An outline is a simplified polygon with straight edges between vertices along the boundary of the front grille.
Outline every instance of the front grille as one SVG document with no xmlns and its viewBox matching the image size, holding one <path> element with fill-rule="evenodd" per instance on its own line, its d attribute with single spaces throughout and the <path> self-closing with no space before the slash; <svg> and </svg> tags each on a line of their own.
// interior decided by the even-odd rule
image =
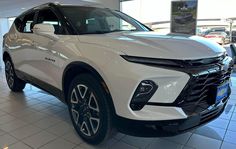
<svg viewBox="0 0 236 149">
<path fill-rule="evenodd" d="M 186 60 L 185 63 L 187 63 L 187 66 L 198 66 L 207 65 L 219 63 L 225 58 L 225 55 L 224 55 L 214 58 L 201 59 L 195 60 Z"/>
<path fill-rule="evenodd" d="M 217 87 L 223 83 L 229 80 L 232 70 L 231 64 L 230 67 L 226 70 L 222 70 L 220 69 L 222 64 L 215 63 L 215 64 L 207 66 L 206 65 L 198 66 L 199 69 L 193 68 L 195 72 L 191 74 L 191 78 L 189 82 L 180 95 L 177 99 L 176 101 L 178 106 L 182 108 L 186 114 L 191 115 L 196 113 L 200 113 L 202 112 L 212 105 L 218 103 L 215 103 L 216 96 L 217 92 Z M 227 98 L 223 99 L 226 100 Z"/>
</svg>

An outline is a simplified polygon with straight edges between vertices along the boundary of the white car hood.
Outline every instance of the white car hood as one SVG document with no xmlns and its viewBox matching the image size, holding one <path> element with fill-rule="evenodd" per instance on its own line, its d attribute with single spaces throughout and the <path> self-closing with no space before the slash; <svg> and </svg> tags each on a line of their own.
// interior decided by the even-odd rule
<svg viewBox="0 0 236 149">
<path fill-rule="evenodd" d="M 226 50 L 216 43 L 201 37 L 196 36 L 178 35 L 168 34 L 170 35 L 160 35 L 154 32 L 117 32 L 115 33 L 104 34 L 96 35 L 80 35 L 79 38 L 80 42 L 91 44 L 94 44 L 98 46 L 102 46 L 118 52 L 122 52 L 127 55 L 132 56 L 149 57 L 153 58 L 176 59 L 180 59 L 184 60 L 191 59 L 200 59 L 205 58 L 216 57 L 222 54 Z"/>
</svg>

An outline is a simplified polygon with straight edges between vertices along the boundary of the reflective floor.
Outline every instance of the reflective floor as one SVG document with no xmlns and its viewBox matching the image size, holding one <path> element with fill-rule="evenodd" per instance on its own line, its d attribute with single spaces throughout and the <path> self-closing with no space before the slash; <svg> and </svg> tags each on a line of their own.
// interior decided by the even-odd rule
<svg viewBox="0 0 236 149">
<path fill-rule="evenodd" d="M 10 92 L 5 81 L 4 75 L 0 70 L 0 148 L 8 149 L 86 149 L 102 148 L 121 149 L 136 149 L 134 148 L 149 149 L 208 149 L 236 149 L 236 112 L 235 108 L 236 102 L 236 75 L 232 76 L 233 92 L 225 111 L 220 118 L 196 130 L 178 136 L 165 138 L 141 138 L 129 136 L 118 133 L 111 138 L 105 143 L 96 147 L 88 145 L 81 140 L 76 134 L 72 127 L 69 117 L 66 106 L 54 97 L 49 95 L 38 89 L 29 85 L 26 88 L 23 93 L 18 94 Z"/>
</svg>

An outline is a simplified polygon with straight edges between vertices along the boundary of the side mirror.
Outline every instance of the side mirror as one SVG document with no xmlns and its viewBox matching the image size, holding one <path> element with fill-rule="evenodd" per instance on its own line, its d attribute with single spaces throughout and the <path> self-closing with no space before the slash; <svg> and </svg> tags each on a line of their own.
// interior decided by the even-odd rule
<svg viewBox="0 0 236 149">
<path fill-rule="evenodd" d="M 35 24 L 32 30 L 33 32 L 34 33 L 38 35 L 44 36 L 49 38 L 53 40 L 57 40 L 58 39 L 57 34 L 56 36 L 54 32 L 55 32 L 54 26 L 50 24 Z"/>
</svg>

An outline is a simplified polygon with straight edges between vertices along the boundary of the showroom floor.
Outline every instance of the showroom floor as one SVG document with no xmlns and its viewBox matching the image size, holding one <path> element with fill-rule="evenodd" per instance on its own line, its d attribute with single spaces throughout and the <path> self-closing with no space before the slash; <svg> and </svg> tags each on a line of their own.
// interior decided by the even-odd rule
<svg viewBox="0 0 236 149">
<path fill-rule="evenodd" d="M 78 137 L 72 127 L 67 110 L 65 105 L 55 98 L 34 87 L 28 85 L 24 92 L 18 94 L 10 92 L 6 84 L 4 75 L 0 69 L 0 148 L 8 149 L 7 146 L 11 149 L 29 149 L 33 148 L 48 149 L 82 149 L 101 148 L 124 149 L 146 148 L 149 149 L 190 149 L 194 148 L 199 149 L 236 149 L 236 112 L 235 108 L 236 102 L 236 75 L 232 76 L 233 92 L 231 98 L 224 112 L 221 117 L 205 126 L 191 132 L 174 137 L 164 138 L 141 138 L 124 135 L 119 133 L 100 146 L 93 147 L 86 144 Z"/>
</svg>

